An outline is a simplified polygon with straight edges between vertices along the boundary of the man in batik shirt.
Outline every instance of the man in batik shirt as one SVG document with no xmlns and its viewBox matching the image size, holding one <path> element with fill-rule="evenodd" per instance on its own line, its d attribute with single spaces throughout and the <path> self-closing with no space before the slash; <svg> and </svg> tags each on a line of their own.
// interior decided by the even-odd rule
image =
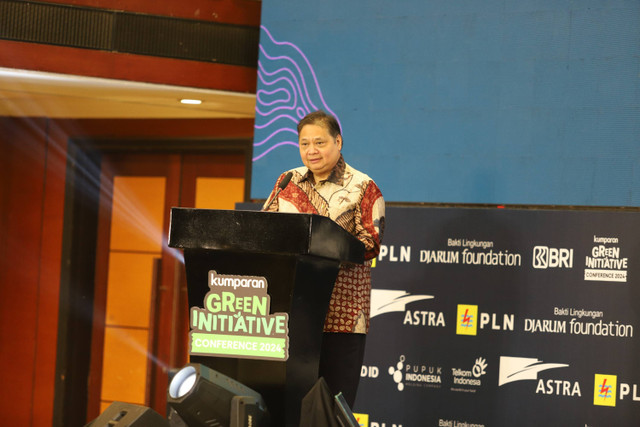
<svg viewBox="0 0 640 427">
<path fill-rule="evenodd" d="M 333 393 L 342 392 L 351 407 L 354 403 L 364 354 L 365 340 L 369 327 L 371 280 L 370 272 L 371 260 L 378 255 L 384 226 L 384 202 L 381 192 L 372 179 L 346 164 L 341 153 L 343 142 L 340 127 L 336 119 L 321 110 L 306 115 L 298 124 L 299 148 L 303 166 L 284 173 L 278 179 L 271 195 L 267 200 L 268 211 L 311 213 L 327 216 L 361 241 L 365 247 L 365 265 L 342 265 L 335 283 L 325 321 L 319 375 L 324 377 Z M 288 172 L 292 172 L 291 182 L 272 200 L 280 182 Z"/>
</svg>

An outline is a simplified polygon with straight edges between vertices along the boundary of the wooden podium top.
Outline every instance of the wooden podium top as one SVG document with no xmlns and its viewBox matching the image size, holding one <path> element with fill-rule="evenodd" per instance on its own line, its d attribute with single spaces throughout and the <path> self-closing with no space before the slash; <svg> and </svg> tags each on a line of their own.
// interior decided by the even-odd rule
<svg viewBox="0 0 640 427">
<path fill-rule="evenodd" d="M 173 207 L 171 211 L 169 238 L 169 246 L 175 248 L 267 253 L 290 255 L 306 255 L 322 257 L 347 262 L 360 264 L 364 262 L 364 245 L 353 236 L 330 219 L 319 215 L 311 214 L 281 213 L 253 211 L 196 209 Z"/>
</svg>

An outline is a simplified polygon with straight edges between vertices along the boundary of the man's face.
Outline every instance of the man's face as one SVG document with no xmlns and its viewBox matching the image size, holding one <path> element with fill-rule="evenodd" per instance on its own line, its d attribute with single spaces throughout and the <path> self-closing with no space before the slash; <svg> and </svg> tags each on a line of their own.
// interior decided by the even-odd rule
<svg viewBox="0 0 640 427">
<path fill-rule="evenodd" d="M 308 124 L 303 127 L 299 134 L 299 147 L 301 159 L 304 164 L 314 175 L 316 181 L 327 179 L 340 157 L 340 152 L 342 145 L 342 139 L 340 135 L 334 138 L 330 135 L 326 127 L 322 125 Z"/>
</svg>

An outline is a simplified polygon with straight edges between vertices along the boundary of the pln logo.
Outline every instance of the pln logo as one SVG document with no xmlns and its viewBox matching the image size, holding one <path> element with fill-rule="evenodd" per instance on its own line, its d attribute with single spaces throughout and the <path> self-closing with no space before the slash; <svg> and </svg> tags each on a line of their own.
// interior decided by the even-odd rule
<svg viewBox="0 0 640 427">
<path fill-rule="evenodd" d="M 616 407 L 616 399 L 617 375 L 609 375 L 595 374 L 594 387 L 594 405 Z"/>
<path fill-rule="evenodd" d="M 470 335 L 474 336 L 477 335 L 477 329 L 478 307 L 477 305 L 468 305 L 458 304 L 457 315 L 456 334 L 461 335 Z"/>
<path fill-rule="evenodd" d="M 369 427 L 369 414 L 355 413 L 353 413 L 354 416 L 359 427 Z"/>
<path fill-rule="evenodd" d="M 545 246 L 535 246 L 533 249 L 533 268 L 537 269 L 558 268 L 573 268 L 573 249 L 559 248 L 552 248 Z"/>
</svg>

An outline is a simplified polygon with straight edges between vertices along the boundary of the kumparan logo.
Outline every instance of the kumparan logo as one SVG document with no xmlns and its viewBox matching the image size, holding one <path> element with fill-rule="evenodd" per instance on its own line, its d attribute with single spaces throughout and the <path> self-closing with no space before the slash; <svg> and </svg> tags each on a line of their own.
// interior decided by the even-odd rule
<svg viewBox="0 0 640 427">
<path fill-rule="evenodd" d="M 616 375 L 611 375 L 595 374 L 594 387 L 594 405 L 616 407 L 616 399 L 617 377 Z"/>
<path fill-rule="evenodd" d="M 359 427 L 369 427 L 369 416 L 368 414 L 354 413 L 353 414 L 357 422 Z"/>
<path fill-rule="evenodd" d="M 478 305 L 468 305 L 458 304 L 457 315 L 456 334 L 461 335 L 470 335 L 474 336 L 477 335 Z"/>
</svg>

